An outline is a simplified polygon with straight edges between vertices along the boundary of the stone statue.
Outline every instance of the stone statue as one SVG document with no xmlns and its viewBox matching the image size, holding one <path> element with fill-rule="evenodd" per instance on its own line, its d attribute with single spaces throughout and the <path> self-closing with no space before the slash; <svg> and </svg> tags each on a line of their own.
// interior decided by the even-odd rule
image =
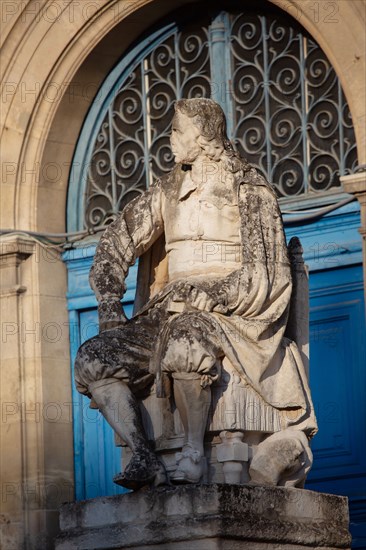
<svg viewBox="0 0 366 550">
<path fill-rule="evenodd" d="M 251 460 L 249 481 L 253 483 L 284 484 L 284 478 L 299 486 L 312 463 L 308 441 L 317 430 L 305 369 L 297 344 L 285 335 L 292 291 L 291 270 L 281 217 L 274 191 L 269 183 L 247 162 L 240 158 L 227 138 L 225 116 L 220 106 L 211 99 L 184 99 L 176 102 L 172 126 L 171 145 L 176 164 L 172 171 L 158 180 L 140 196 L 131 201 L 101 237 L 90 274 L 90 283 L 97 296 L 100 327 L 99 335 L 85 342 L 79 349 L 75 365 L 76 389 L 91 398 L 118 435 L 133 452 L 125 471 L 114 480 L 121 485 L 134 489 L 150 484 L 157 485 L 168 481 L 165 467 L 148 442 L 141 418 L 139 403 L 149 394 L 153 383 L 158 397 L 164 395 L 164 388 L 170 385 L 184 431 L 184 441 L 169 477 L 173 483 L 199 483 L 205 476 L 204 439 L 213 390 L 222 378 L 224 361 L 229 362 L 240 387 L 249 392 L 279 418 L 278 428 L 266 431 Z M 148 301 L 131 320 L 126 320 L 120 300 L 126 290 L 124 282 L 130 266 L 165 236 L 165 258 L 155 270 L 155 281 Z M 232 441 L 239 450 L 243 433 L 238 440 L 229 427 L 221 433 L 222 444 L 217 453 L 224 456 Z M 235 448 L 231 457 L 236 461 Z"/>
</svg>

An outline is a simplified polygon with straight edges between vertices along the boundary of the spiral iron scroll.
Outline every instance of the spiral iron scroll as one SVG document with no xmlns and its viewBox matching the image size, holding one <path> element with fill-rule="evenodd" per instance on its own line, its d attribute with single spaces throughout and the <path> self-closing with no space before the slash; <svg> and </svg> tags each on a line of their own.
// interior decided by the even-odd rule
<svg viewBox="0 0 366 550">
<path fill-rule="evenodd" d="M 323 192 L 340 186 L 339 176 L 354 172 L 357 162 L 355 140 L 350 113 L 338 79 L 326 56 L 315 42 L 291 25 L 285 17 L 241 14 L 231 18 L 232 92 L 234 116 L 234 141 L 237 149 L 273 183 L 281 197 L 288 197 Z"/>
<path fill-rule="evenodd" d="M 208 26 L 193 29 L 177 30 L 156 47 L 136 66 L 115 95 L 101 126 L 95 143 L 88 172 L 87 191 L 84 223 L 87 229 L 110 223 L 130 200 L 145 190 L 151 181 L 171 169 L 173 161 L 169 143 L 170 130 L 174 100 L 183 97 L 210 97 L 210 64 L 208 40 Z"/>
</svg>

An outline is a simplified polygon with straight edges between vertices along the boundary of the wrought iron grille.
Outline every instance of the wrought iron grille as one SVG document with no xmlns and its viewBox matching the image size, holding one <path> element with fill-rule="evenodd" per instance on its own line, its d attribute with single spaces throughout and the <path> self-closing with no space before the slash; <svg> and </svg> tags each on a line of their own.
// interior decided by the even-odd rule
<svg viewBox="0 0 366 550">
<path fill-rule="evenodd" d="M 339 80 L 324 53 L 313 40 L 289 24 L 286 18 L 242 14 L 231 18 L 232 89 L 233 95 L 234 123 L 233 138 L 238 150 L 274 184 L 282 197 L 321 192 L 340 186 L 339 176 L 353 171 L 357 162 L 355 140 L 351 117 Z"/>
<path fill-rule="evenodd" d="M 139 60 L 131 64 L 123 80 L 114 91 L 101 123 L 93 135 L 94 142 L 87 162 L 84 210 L 84 225 L 88 228 L 110 223 L 129 200 L 144 190 L 154 178 L 171 169 L 173 162 L 169 146 L 170 125 L 174 100 L 184 97 L 212 97 L 221 103 L 228 117 L 229 134 L 237 149 L 274 184 L 280 197 L 303 197 L 314 196 L 340 186 L 339 176 L 354 171 L 357 162 L 355 140 L 350 113 L 337 76 L 321 49 L 293 20 L 274 13 L 264 15 L 249 13 L 232 14 L 222 12 L 212 19 L 201 20 L 199 24 L 180 26 L 171 25 L 161 40 L 145 49 Z"/>
</svg>

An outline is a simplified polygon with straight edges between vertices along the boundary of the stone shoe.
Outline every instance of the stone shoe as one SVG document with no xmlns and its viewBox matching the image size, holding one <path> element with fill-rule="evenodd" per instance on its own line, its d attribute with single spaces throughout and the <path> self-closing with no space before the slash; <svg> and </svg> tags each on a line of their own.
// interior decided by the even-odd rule
<svg viewBox="0 0 366 550">
<path fill-rule="evenodd" d="M 170 477 L 171 481 L 175 483 L 199 483 L 204 473 L 206 464 L 205 457 L 202 457 L 200 452 L 190 447 L 186 447 L 182 452 L 176 454 L 177 469 Z"/>
<path fill-rule="evenodd" d="M 113 479 L 114 483 L 129 489 L 137 490 L 147 485 L 151 485 L 158 486 L 164 484 L 168 484 L 168 478 L 163 464 L 158 459 L 154 453 L 150 452 L 135 452 L 123 473 L 117 474 Z"/>
</svg>

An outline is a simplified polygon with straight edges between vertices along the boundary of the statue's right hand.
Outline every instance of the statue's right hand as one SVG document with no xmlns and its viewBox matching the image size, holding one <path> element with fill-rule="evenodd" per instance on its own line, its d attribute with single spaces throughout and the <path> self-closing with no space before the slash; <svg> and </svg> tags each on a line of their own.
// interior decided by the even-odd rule
<svg viewBox="0 0 366 550">
<path fill-rule="evenodd" d="M 220 303 L 215 299 L 213 298 L 203 290 L 196 287 L 188 282 L 180 282 L 174 289 L 173 297 L 172 298 L 173 302 L 184 302 L 191 307 L 200 311 L 204 311 L 209 312 L 213 311 L 224 314 L 227 313 L 227 307 Z"/>
<path fill-rule="evenodd" d="M 193 287 L 190 283 L 183 281 L 179 281 L 178 283 L 174 285 L 173 289 L 172 298 L 174 302 L 187 302 L 188 300 L 189 295 Z"/>
</svg>

